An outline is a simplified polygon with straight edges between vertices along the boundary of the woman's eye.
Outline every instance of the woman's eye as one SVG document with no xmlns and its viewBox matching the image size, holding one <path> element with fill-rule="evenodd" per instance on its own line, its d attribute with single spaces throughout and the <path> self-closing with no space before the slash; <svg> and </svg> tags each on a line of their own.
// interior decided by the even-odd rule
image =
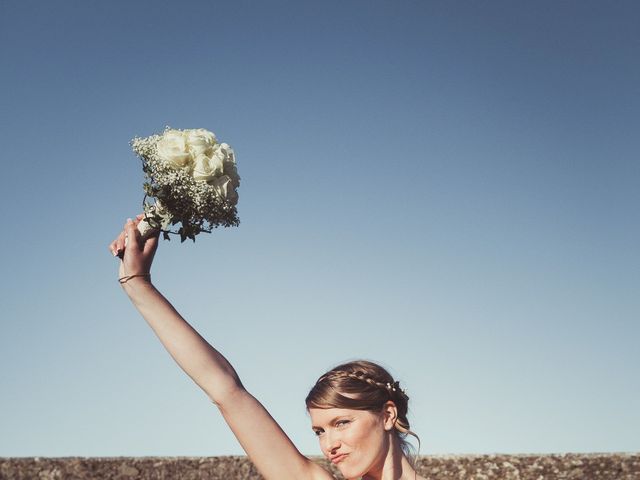
<svg viewBox="0 0 640 480">
<path fill-rule="evenodd" d="M 314 430 L 314 434 L 317 436 L 320 436 L 323 432 L 320 430 Z"/>
<path fill-rule="evenodd" d="M 351 422 L 348 420 L 339 420 L 341 421 L 337 421 L 335 425 L 337 426 L 335 427 L 341 427 L 345 426 Z"/>
</svg>

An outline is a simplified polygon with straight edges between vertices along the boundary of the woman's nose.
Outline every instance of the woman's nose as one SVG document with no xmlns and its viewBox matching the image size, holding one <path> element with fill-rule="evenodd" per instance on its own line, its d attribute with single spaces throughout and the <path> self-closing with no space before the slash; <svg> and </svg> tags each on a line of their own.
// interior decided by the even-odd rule
<svg viewBox="0 0 640 480">
<path fill-rule="evenodd" d="M 324 436 L 324 443 L 323 447 L 328 456 L 336 452 L 341 446 L 339 437 L 340 436 L 333 432 L 327 432 Z"/>
</svg>

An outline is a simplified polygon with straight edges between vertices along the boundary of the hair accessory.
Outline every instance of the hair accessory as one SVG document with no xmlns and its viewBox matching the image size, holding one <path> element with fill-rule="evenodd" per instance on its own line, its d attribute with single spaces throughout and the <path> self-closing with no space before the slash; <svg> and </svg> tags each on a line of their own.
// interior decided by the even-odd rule
<svg viewBox="0 0 640 480">
<path fill-rule="evenodd" d="M 344 371 L 337 370 L 339 371 L 331 371 L 319 378 L 315 384 L 318 384 L 333 376 L 353 378 L 366 383 L 374 387 L 385 389 L 389 392 L 400 392 L 403 397 L 407 400 L 410 399 L 406 393 L 405 389 L 401 389 L 399 385 L 399 381 L 389 382 L 379 382 L 367 376 L 365 372 L 359 370 L 354 372 Z"/>
<path fill-rule="evenodd" d="M 394 392 L 398 391 L 403 394 L 401 395 L 407 396 L 406 393 L 405 389 L 401 389 L 399 386 L 399 383 L 400 382 L 396 381 L 392 384 L 388 382 L 384 385 L 388 391 Z"/>
</svg>

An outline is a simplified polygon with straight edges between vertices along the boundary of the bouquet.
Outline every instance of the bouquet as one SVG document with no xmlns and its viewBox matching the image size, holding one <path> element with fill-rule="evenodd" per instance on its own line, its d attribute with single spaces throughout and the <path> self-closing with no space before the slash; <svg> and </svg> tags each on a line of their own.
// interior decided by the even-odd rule
<svg viewBox="0 0 640 480">
<path fill-rule="evenodd" d="M 172 129 L 167 126 L 162 134 L 142 138 L 136 137 L 131 140 L 132 149 L 142 161 L 145 175 L 143 207 L 145 218 L 137 225 L 143 237 L 149 236 L 153 231 L 161 231 L 165 239 L 169 240 L 169 234 L 179 234 L 182 242 L 189 238 L 195 241 L 195 235 L 204 232 L 211 233 L 213 228 L 235 226 L 239 224 L 236 207 L 238 199 L 237 189 L 241 180 L 237 172 L 234 150 L 226 143 L 219 143 L 214 133 L 204 129 Z"/>
</svg>

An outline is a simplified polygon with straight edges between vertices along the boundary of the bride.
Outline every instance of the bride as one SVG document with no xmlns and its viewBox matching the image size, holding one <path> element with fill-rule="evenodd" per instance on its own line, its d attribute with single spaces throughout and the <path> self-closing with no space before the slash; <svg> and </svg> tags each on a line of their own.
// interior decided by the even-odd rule
<svg viewBox="0 0 640 480">
<path fill-rule="evenodd" d="M 134 220 L 128 219 L 123 230 L 108 247 L 113 255 L 120 258 L 119 279 L 123 289 L 176 362 L 208 396 L 218 408 L 252 462 L 267 480 L 333 480 L 331 473 L 300 453 L 289 438 L 261 404 L 243 386 L 232 365 L 185 320 L 151 282 L 150 269 L 158 244 L 157 236 L 143 240 L 137 228 L 140 216 Z M 418 475 L 412 464 L 405 439 L 408 434 L 412 435 L 407 418 L 408 397 L 385 369 L 373 362 L 357 361 L 338 366 L 321 376 L 307 396 L 306 405 L 323 454 L 335 465 L 346 479 L 383 480 L 426 480 Z"/>
</svg>

